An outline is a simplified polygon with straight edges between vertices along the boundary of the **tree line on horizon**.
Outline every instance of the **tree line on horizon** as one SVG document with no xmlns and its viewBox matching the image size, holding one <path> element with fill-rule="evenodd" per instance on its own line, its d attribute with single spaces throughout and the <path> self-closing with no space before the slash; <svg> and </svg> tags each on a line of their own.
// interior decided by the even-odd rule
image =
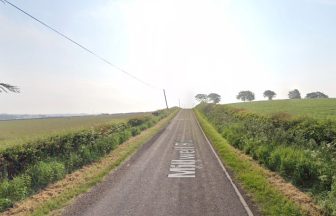
<svg viewBox="0 0 336 216">
<path fill-rule="evenodd" d="M 204 102 L 206 103 L 211 102 L 216 104 L 220 102 L 221 98 L 221 96 L 219 94 L 215 93 L 209 93 L 211 94 L 206 95 L 208 94 L 197 94 L 195 97 L 196 100 L 200 102 Z"/>
<path fill-rule="evenodd" d="M 200 102 L 207 102 L 205 103 L 211 102 L 216 104 L 220 102 L 221 101 L 221 97 L 219 94 L 215 93 L 214 93 L 207 94 L 197 94 L 195 97 L 196 100 Z M 255 95 L 252 91 L 246 90 L 248 91 L 240 91 L 236 97 L 238 100 L 247 101 L 251 101 L 255 100 Z M 20 89 L 16 86 L 4 83 L 0 83 L 0 93 L 5 92 L 10 92 L 19 93 Z M 306 99 L 314 99 L 325 98 L 329 98 L 329 96 L 319 91 L 315 91 L 317 92 L 313 92 L 306 94 Z M 288 96 L 289 99 L 302 99 L 300 91 L 297 89 L 293 89 L 295 90 L 289 91 Z M 263 96 L 269 100 L 273 100 L 276 96 L 277 95 L 274 91 L 270 90 L 266 90 L 265 92 L 264 90 Z"/>
<path fill-rule="evenodd" d="M 195 97 L 196 101 L 208 103 L 210 102 L 216 104 L 220 102 L 221 98 L 220 94 L 214 93 L 210 93 L 209 95 L 205 94 L 197 94 Z M 244 91 L 240 91 L 236 97 L 237 99 L 245 102 L 246 101 L 251 101 L 255 100 L 255 94 L 251 91 L 248 90 Z M 318 91 L 314 92 L 313 92 L 306 94 L 305 99 L 314 99 L 325 98 L 329 98 L 328 95 Z M 300 91 L 297 89 L 293 89 L 295 90 L 289 91 L 288 96 L 289 99 L 302 99 Z M 274 91 L 270 90 L 266 90 L 265 92 L 264 90 L 263 96 L 269 100 L 273 100 L 276 96 L 277 95 Z"/>
</svg>

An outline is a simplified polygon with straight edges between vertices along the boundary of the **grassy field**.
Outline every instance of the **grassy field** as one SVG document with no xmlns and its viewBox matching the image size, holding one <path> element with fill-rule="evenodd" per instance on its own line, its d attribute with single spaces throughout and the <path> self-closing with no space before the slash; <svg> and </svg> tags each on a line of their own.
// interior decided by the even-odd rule
<svg viewBox="0 0 336 216">
<path fill-rule="evenodd" d="M 104 115 L 88 116 L 76 117 L 54 118 L 38 119 L 26 120 L 22 120 L 0 121 L 0 149 L 15 144 L 19 144 L 23 142 L 44 136 L 48 136 L 64 132 L 69 132 L 69 130 L 78 130 L 96 126 L 97 125 L 114 122 L 115 123 L 125 121 L 129 118 L 137 116 L 144 115 L 139 113 L 132 113 L 130 114 L 122 114 Z"/>
<path fill-rule="evenodd" d="M 336 120 L 336 99 L 304 99 L 299 100 L 284 100 L 264 101 L 250 102 L 230 104 L 229 105 L 237 108 L 241 108 L 246 109 L 252 112 L 255 112 L 259 114 L 268 114 L 281 112 L 285 112 L 293 115 L 306 116 L 314 118 L 323 119 L 331 119 Z"/>
</svg>

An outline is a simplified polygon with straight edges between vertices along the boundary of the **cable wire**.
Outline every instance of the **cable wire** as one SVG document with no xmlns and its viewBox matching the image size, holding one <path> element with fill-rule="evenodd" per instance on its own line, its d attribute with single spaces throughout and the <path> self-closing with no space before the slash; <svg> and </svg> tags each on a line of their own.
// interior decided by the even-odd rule
<svg viewBox="0 0 336 216">
<path fill-rule="evenodd" d="M 6 0 L 0 0 L 1 1 L 4 3 L 6 3 L 23 13 L 39 23 L 56 33 L 67 40 L 78 46 L 84 50 L 88 52 L 96 57 L 102 61 L 113 67 L 122 72 L 130 77 L 147 86 L 153 88 L 158 88 L 142 80 L 134 75 L 130 73 L 118 66 L 112 63 L 105 58 L 99 55 L 93 51 L 82 45 L 66 35 L 57 30 L 49 25 L 30 14 L 12 3 Z"/>
</svg>

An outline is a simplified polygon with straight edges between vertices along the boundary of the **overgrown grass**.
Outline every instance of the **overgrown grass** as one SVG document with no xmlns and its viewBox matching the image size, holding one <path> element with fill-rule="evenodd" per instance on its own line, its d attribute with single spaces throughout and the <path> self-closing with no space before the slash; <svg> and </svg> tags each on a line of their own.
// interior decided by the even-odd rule
<svg viewBox="0 0 336 216">
<path fill-rule="evenodd" d="M 298 116 L 305 116 L 320 119 L 336 119 L 336 99 L 303 99 L 299 100 L 282 100 L 264 101 L 250 102 L 229 104 L 226 106 L 230 106 L 238 108 L 242 108 L 247 110 L 253 112 L 264 115 L 282 112 Z"/>
<path fill-rule="evenodd" d="M 201 113 L 195 110 L 198 119 L 205 133 L 213 145 L 226 166 L 234 173 L 234 176 L 242 186 L 247 193 L 251 195 L 253 199 L 259 206 L 263 215 L 272 215 L 276 216 L 283 215 L 303 215 L 299 207 L 292 201 L 287 198 L 280 192 L 275 189 L 269 182 L 265 173 L 262 169 L 251 162 L 241 157 L 233 147 L 228 144 L 228 143 L 206 119 Z"/>
</svg>

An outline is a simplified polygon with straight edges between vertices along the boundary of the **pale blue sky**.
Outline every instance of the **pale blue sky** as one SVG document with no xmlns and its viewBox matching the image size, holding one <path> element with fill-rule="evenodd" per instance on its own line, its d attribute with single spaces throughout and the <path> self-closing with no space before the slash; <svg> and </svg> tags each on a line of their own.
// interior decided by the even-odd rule
<svg viewBox="0 0 336 216">
<path fill-rule="evenodd" d="M 161 88 L 166 88 L 170 105 L 177 105 L 179 97 L 186 108 L 194 105 L 193 96 L 198 93 L 216 92 L 222 95 L 224 103 L 235 102 L 238 91 L 248 89 L 255 92 L 258 100 L 262 100 L 262 92 L 267 89 L 276 91 L 279 99 L 286 98 L 288 90 L 298 88 L 304 96 L 308 92 L 320 90 L 332 97 L 336 96 L 334 81 L 336 77 L 336 0 L 254 0 L 112 0 L 82 1 L 12 0 L 10 1 L 103 56 L 112 62 L 149 83 L 153 83 L 159 88 L 150 88 L 133 80 L 70 43 L 7 5 L 0 3 L 0 81 L 18 85 L 23 91 L 19 94 L 0 94 L 1 105 L 0 113 L 77 113 L 124 112 L 152 110 L 165 107 Z"/>
</svg>

